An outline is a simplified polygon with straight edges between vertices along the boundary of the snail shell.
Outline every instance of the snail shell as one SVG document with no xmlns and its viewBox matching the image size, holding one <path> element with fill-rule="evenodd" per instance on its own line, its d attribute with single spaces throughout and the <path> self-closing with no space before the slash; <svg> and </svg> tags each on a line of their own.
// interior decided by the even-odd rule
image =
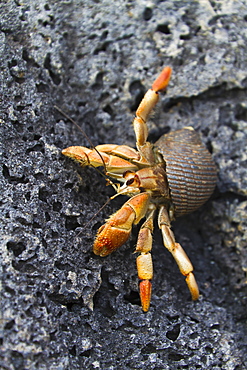
<svg viewBox="0 0 247 370">
<path fill-rule="evenodd" d="M 204 204 L 211 195 L 216 185 L 216 168 L 211 155 L 201 141 L 197 132 L 191 127 L 184 127 L 183 129 L 171 132 L 162 136 L 155 144 L 155 146 L 164 159 L 171 196 L 172 201 L 175 208 L 175 216 L 178 217 L 192 212 Z"/>
</svg>

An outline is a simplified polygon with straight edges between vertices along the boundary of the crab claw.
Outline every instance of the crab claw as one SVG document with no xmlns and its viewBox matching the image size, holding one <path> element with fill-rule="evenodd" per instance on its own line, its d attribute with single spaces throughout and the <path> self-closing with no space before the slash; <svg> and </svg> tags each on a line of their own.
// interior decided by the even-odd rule
<svg viewBox="0 0 247 370">
<path fill-rule="evenodd" d="M 128 240 L 132 229 L 132 225 L 137 223 L 145 216 L 149 202 L 150 197 L 148 193 L 141 193 L 136 195 L 126 202 L 117 212 L 112 215 L 109 219 L 98 231 L 94 244 L 93 248 L 93 252 L 97 255 L 106 256 L 114 251 Z"/>
</svg>

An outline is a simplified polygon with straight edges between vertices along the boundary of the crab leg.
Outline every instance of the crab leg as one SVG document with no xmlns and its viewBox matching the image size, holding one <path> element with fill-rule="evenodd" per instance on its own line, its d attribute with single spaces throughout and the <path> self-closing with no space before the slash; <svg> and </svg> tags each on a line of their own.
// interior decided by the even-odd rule
<svg viewBox="0 0 247 370">
<path fill-rule="evenodd" d="M 157 103 L 159 99 L 158 93 L 166 88 L 169 82 L 172 71 L 170 67 L 165 67 L 161 73 L 158 77 L 154 82 L 151 89 L 148 90 L 144 96 L 136 112 L 136 116 L 133 122 L 134 129 L 136 137 L 136 144 L 137 148 L 141 155 L 141 163 L 149 162 L 154 163 L 152 148 L 151 144 L 147 142 L 148 128 L 146 122 L 149 115 L 152 110 Z"/>
<path fill-rule="evenodd" d="M 151 297 L 152 286 L 151 281 L 153 277 L 153 268 L 151 252 L 152 246 L 152 241 L 153 223 L 155 212 L 155 206 L 154 208 L 150 208 L 151 210 L 146 220 L 142 226 L 139 232 L 136 249 L 135 252 L 141 252 L 136 261 L 137 265 L 138 276 L 141 281 L 140 282 L 139 286 L 141 302 L 143 311 L 147 312 L 149 309 Z"/>
<path fill-rule="evenodd" d="M 117 212 L 112 215 L 104 225 L 102 225 L 98 231 L 94 244 L 93 248 L 93 252 L 97 255 L 106 256 L 114 251 L 128 240 L 132 229 L 132 225 L 138 223 L 145 215 L 149 204 L 150 196 L 148 193 L 144 192 L 136 195 L 129 199 Z"/>
<path fill-rule="evenodd" d="M 170 227 L 170 222 L 169 217 L 167 211 L 164 206 L 162 206 L 159 213 L 158 222 L 159 228 L 161 229 L 164 243 L 165 247 L 170 251 L 176 261 L 181 273 L 185 276 L 185 279 L 191 294 L 193 300 L 197 300 L 199 296 L 199 290 L 193 272 L 193 267 L 191 262 L 183 249 L 180 244 L 175 242 L 175 239 Z"/>
<path fill-rule="evenodd" d="M 107 144 L 104 144 L 96 146 L 96 148 L 101 154 L 102 152 L 107 154 L 119 156 L 119 157 L 133 161 L 133 160 L 138 161 L 140 157 L 139 153 L 133 148 L 130 147 L 126 145 Z"/>
<path fill-rule="evenodd" d="M 105 166 L 108 173 L 113 177 L 119 177 L 118 174 L 122 174 L 126 171 L 135 171 L 139 168 L 134 164 L 130 162 L 123 158 L 114 155 L 108 154 L 106 152 L 88 148 L 80 146 L 72 146 L 63 150 L 62 153 L 66 156 L 70 157 L 81 164 L 83 166 L 90 166 L 94 167 Z M 135 151 L 133 148 L 133 156 Z M 127 148 L 125 151 L 127 152 Z"/>
</svg>

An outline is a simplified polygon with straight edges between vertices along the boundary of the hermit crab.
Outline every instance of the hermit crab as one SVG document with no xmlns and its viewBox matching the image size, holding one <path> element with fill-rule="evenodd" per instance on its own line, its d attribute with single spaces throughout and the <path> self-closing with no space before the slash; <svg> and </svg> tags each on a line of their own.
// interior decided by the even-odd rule
<svg viewBox="0 0 247 370">
<path fill-rule="evenodd" d="M 164 245 L 173 256 L 181 272 L 184 276 L 193 300 L 197 300 L 199 296 L 199 290 L 193 272 L 193 266 L 180 244 L 176 242 L 171 227 L 171 221 L 178 217 L 189 213 L 200 207 L 210 196 L 214 189 L 216 181 L 216 169 L 210 154 L 192 127 L 185 127 L 181 129 L 164 135 L 154 144 L 147 141 L 148 133 L 147 118 L 159 99 L 159 92 L 166 89 L 171 75 L 171 68 L 166 66 L 151 87 L 146 93 L 137 110 L 133 123 L 136 140 L 136 149 L 124 145 L 104 144 L 91 149 L 79 146 L 74 146 L 64 149 L 62 153 L 78 162 L 83 166 L 104 167 L 107 176 L 120 182 L 122 185 L 111 182 L 117 193 L 127 195 L 130 199 L 99 228 L 94 244 L 93 250 L 96 255 L 107 256 L 127 241 L 131 233 L 133 224 L 138 224 L 142 218 L 146 217 L 139 231 L 135 252 L 138 253 L 137 260 L 137 269 L 140 282 L 139 286 L 142 308 L 144 312 L 149 310 L 152 289 L 153 267 L 151 253 L 154 218 L 158 213 L 158 225 L 162 234 Z"/>
</svg>

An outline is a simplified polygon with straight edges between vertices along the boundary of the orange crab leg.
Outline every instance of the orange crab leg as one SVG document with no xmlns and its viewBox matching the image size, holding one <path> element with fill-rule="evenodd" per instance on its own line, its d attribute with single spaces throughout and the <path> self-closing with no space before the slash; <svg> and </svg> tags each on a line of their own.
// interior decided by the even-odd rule
<svg viewBox="0 0 247 370">
<path fill-rule="evenodd" d="M 170 79 L 172 71 L 171 67 L 167 66 L 162 70 L 162 71 L 158 77 L 154 82 L 152 85 L 152 90 L 155 90 L 153 91 L 158 92 L 164 90 L 168 86 Z"/>
<path fill-rule="evenodd" d="M 193 300 L 197 300 L 199 297 L 199 290 L 193 272 L 193 268 L 192 264 L 187 255 L 179 243 L 176 243 L 173 233 L 171 230 L 169 217 L 167 211 L 164 207 L 161 207 L 158 220 L 159 227 L 161 230 L 165 247 L 170 251 L 174 258 L 181 272 L 185 277 L 186 282 L 191 294 Z"/>
<path fill-rule="evenodd" d="M 147 118 L 154 107 L 157 103 L 159 99 L 159 97 L 158 92 L 159 92 L 165 89 L 168 85 L 172 71 L 170 67 L 165 67 L 161 73 L 158 77 L 154 82 L 152 86 L 152 88 L 147 91 L 136 112 L 136 117 L 141 119 L 142 121 L 146 122 Z"/>
<path fill-rule="evenodd" d="M 139 285 L 140 297 L 143 311 L 147 312 L 149 309 L 151 298 L 152 286 L 151 281 L 153 277 L 153 266 L 151 254 L 152 244 L 153 221 L 155 212 L 155 207 L 150 207 L 151 211 L 147 219 L 142 226 L 139 232 L 137 244 L 136 248 L 136 252 L 141 252 L 136 261 L 137 265 L 138 276 L 141 281 Z"/>
<path fill-rule="evenodd" d="M 119 156 L 119 157 L 133 161 L 133 160 L 138 161 L 140 157 L 139 153 L 133 148 L 130 147 L 126 145 L 107 144 L 104 144 L 96 146 L 96 148 L 101 154 L 102 152 L 107 154 Z"/>
<path fill-rule="evenodd" d="M 151 298 L 152 290 L 152 285 L 150 281 L 151 280 L 142 280 L 139 285 L 139 290 L 141 301 L 143 311 L 146 312 L 149 310 Z"/>
<path fill-rule="evenodd" d="M 93 167 L 97 167 L 105 165 L 107 171 L 111 175 L 118 174 L 122 174 L 126 171 L 135 171 L 139 168 L 134 164 L 130 162 L 123 158 L 103 152 L 88 148 L 80 146 L 72 146 L 63 150 L 62 153 L 64 155 L 70 157 L 84 166 L 88 165 Z"/>
<path fill-rule="evenodd" d="M 117 212 L 112 215 L 104 225 L 102 225 L 98 231 L 94 244 L 93 248 L 93 252 L 97 255 L 106 256 L 114 251 L 128 240 L 132 229 L 132 225 L 137 223 L 145 216 L 150 199 L 150 195 L 147 193 L 141 193 L 134 196 L 125 203 Z"/>
<path fill-rule="evenodd" d="M 134 129 L 136 137 L 136 145 L 141 155 L 142 159 L 142 163 L 154 163 L 153 153 L 152 150 L 152 146 L 147 142 L 148 130 L 146 122 L 149 115 L 152 110 L 157 103 L 159 99 L 158 93 L 166 88 L 169 82 L 171 76 L 172 70 L 170 67 L 165 67 L 161 73 L 158 77 L 154 82 L 151 89 L 148 90 L 144 96 L 136 112 L 136 116 L 133 122 Z"/>
</svg>

